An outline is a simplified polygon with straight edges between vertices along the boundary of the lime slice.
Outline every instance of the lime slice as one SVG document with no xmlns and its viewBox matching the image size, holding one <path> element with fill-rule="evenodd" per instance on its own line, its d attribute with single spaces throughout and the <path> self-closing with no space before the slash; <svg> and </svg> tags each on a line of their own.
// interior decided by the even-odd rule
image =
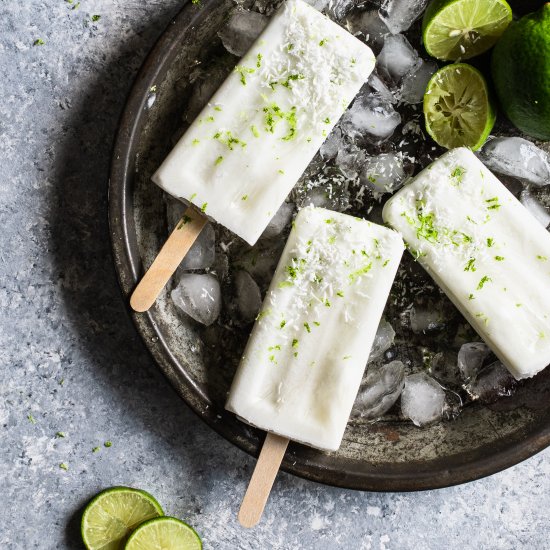
<svg viewBox="0 0 550 550">
<path fill-rule="evenodd" d="M 424 99 L 424 112 L 427 131 L 438 144 L 448 149 L 465 146 L 473 150 L 479 149 L 483 145 L 490 133 L 495 123 L 496 111 L 485 80 L 481 73 L 470 65 L 461 63 L 448 65 L 436 72 L 428 84 Z"/>
<path fill-rule="evenodd" d="M 512 11 L 506 0 L 433 0 L 428 7 L 423 20 L 423 39 L 425 48 L 430 55 L 439 59 L 455 61 L 459 59 L 468 59 L 483 53 L 493 46 L 506 29 L 512 20 Z"/>
<path fill-rule="evenodd" d="M 83 513 L 81 525 L 81 532 L 84 544 L 88 550 L 117 550 L 122 548 L 127 537 L 136 527 L 145 521 L 159 516 L 163 516 L 164 512 L 158 502 L 148 492 L 126 487 L 114 487 L 101 492 L 88 504 Z"/>
<path fill-rule="evenodd" d="M 161 517 L 145 522 L 132 533 L 124 548 L 126 550 L 202 550 L 202 542 L 195 530 L 185 523 L 175 518 L 169 517 Z"/>
</svg>

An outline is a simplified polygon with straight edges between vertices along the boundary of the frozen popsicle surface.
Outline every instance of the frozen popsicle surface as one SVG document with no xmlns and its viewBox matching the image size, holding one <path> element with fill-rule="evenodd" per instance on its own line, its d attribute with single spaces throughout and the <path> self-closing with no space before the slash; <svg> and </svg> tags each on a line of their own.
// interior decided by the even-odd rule
<svg viewBox="0 0 550 550">
<path fill-rule="evenodd" d="M 385 221 L 400 232 L 412 252 L 500 359 L 517 379 L 531 377 L 550 364 L 550 235 L 489 170 L 468 149 L 460 148 L 447 153 L 421 173 L 386 204 L 383 214 Z"/>
<path fill-rule="evenodd" d="M 250 243 L 254 244 L 345 110 L 374 68 L 375 60 L 373 53 L 366 45 L 301 0 L 287 0 L 258 39 L 153 176 L 153 181 L 174 197 L 187 200 Z"/>
<path fill-rule="evenodd" d="M 335 450 L 339 447 L 375 336 L 404 248 L 402 238 L 393 231 L 357 218 L 319 208 L 310 208 L 301 211 L 297 217 L 234 380 L 226 407 L 248 423 L 279 435 L 322 449 Z"/>
</svg>

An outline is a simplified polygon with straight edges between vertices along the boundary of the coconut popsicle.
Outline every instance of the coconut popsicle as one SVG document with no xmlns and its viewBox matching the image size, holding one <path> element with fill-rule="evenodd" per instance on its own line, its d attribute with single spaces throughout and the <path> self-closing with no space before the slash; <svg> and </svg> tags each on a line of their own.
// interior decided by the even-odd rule
<svg viewBox="0 0 550 550">
<path fill-rule="evenodd" d="M 153 181 L 174 197 L 192 203 L 134 292 L 130 302 L 135 311 L 146 311 L 152 305 L 204 226 L 208 215 L 252 245 L 256 242 L 336 123 L 375 67 L 375 58 L 371 50 L 352 35 L 301 0 L 286 0 L 258 39 L 222 85 L 152 177 Z"/>
<path fill-rule="evenodd" d="M 384 220 L 401 233 L 410 250 L 504 364 L 517 379 L 532 377 L 550 364 L 550 235 L 490 171 L 468 149 L 460 148 L 448 152 L 421 173 L 409 184 L 388 201 L 383 212 Z"/>
<path fill-rule="evenodd" d="M 306 208 L 299 213 L 265 299 L 234 380 L 226 407 L 248 423 L 292 440 L 325 450 L 338 450 L 359 387 L 377 329 L 404 249 L 403 241 L 396 232 L 360 219 L 319 208 Z"/>
<path fill-rule="evenodd" d="M 287 0 L 274 16 L 264 31 L 180 140 L 154 175 L 152 180 L 173 196 L 188 201 L 251 244 L 255 243 L 330 132 L 373 70 L 376 59 L 369 48 L 341 27 L 301 0 Z"/>
</svg>

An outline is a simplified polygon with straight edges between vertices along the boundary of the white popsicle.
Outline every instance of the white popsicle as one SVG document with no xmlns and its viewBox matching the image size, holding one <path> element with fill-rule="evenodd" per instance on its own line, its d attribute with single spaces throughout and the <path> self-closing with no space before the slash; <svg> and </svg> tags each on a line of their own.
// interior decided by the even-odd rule
<svg viewBox="0 0 550 550">
<path fill-rule="evenodd" d="M 404 248 L 403 240 L 393 231 L 360 219 L 319 208 L 306 208 L 299 213 L 263 304 L 232 386 L 226 408 L 250 424 L 285 437 L 321 449 L 338 450 L 357 393 L 373 342 Z"/>
<path fill-rule="evenodd" d="M 400 232 L 412 252 L 504 364 L 517 379 L 532 377 L 550 364 L 550 235 L 481 162 L 468 149 L 460 148 L 447 153 L 420 174 L 385 205 L 383 219 Z"/>
<path fill-rule="evenodd" d="M 352 35 L 301 0 L 287 0 L 261 35 L 153 176 L 153 181 L 176 198 L 187 200 L 251 244 L 255 243 L 332 129 L 374 68 L 375 58 L 371 50 Z"/>
</svg>

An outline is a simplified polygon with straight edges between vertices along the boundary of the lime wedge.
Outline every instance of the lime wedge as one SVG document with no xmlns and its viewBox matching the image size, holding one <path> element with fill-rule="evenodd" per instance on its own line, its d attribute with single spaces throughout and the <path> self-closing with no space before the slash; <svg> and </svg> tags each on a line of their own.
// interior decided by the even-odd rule
<svg viewBox="0 0 550 550">
<path fill-rule="evenodd" d="M 138 525 L 147 520 L 164 515 L 163 510 L 157 501 L 149 494 L 144 491 L 125 487 L 114 487 L 101 492 L 88 504 L 83 513 L 81 525 L 81 532 L 84 544 L 88 550 L 117 550 L 122 548 L 127 537 Z"/>
<path fill-rule="evenodd" d="M 428 84 L 424 99 L 424 111 L 426 128 L 431 137 L 440 145 L 448 149 L 464 146 L 476 151 L 484 144 L 494 125 L 496 117 L 496 111 L 485 80 L 481 73 L 470 65 L 460 63 L 448 65 L 436 72 Z"/>
<path fill-rule="evenodd" d="M 195 530 L 185 523 L 175 518 L 169 517 L 161 517 L 145 522 L 132 533 L 125 546 L 125 550 L 202 550 L 202 542 Z"/>
<path fill-rule="evenodd" d="M 425 48 L 430 55 L 439 59 L 455 61 L 459 59 L 469 59 L 486 51 L 494 45 L 506 29 L 512 20 L 512 11 L 506 0 L 433 0 L 426 10 L 423 22 L 423 39 Z"/>
</svg>

